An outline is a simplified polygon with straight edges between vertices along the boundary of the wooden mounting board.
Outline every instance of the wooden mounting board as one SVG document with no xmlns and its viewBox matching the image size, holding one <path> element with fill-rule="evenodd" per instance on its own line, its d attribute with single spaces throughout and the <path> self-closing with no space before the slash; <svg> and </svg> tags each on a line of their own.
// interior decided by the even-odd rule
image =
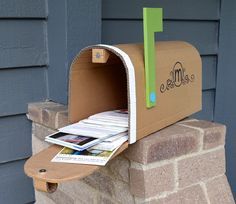
<svg viewBox="0 0 236 204">
<path fill-rule="evenodd" d="M 51 162 L 52 158 L 64 147 L 53 145 L 48 148 L 34 155 L 25 163 L 24 170 L 28 176 L 33 178 L 35 187 L 38 190 L 48 192 L 55 192 L 58 183 L 63 182 L 70 180 L 83 178 L 91 174 L 96 170 L 100 168 L 100 166 L 92 165 L 75 164 L 63 163 Z M 113 158 L 128 148 L 128 142 L 123 144 L 113 156 Z"/>
</svg>

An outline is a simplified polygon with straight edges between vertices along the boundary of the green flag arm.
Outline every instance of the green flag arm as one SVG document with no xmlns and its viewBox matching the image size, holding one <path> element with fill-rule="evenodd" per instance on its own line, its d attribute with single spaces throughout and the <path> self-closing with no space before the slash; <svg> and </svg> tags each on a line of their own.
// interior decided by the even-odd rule
<svg viewBox="0 0 236 204">
<path fill-rule="evenodd" d="M 155 50 L 155 32 L 162 32 L 163 30 L 163 22 L 162 18 L 163 18 L 162 8 L 143 8 L 143 20 L 144 42 L 144 53 L 145 69 L 146 91 L 146 104 L 147 108 L 155 107 L 156 103 L 156 80 L 155 55 L 156 57 Z"/>
</svg>

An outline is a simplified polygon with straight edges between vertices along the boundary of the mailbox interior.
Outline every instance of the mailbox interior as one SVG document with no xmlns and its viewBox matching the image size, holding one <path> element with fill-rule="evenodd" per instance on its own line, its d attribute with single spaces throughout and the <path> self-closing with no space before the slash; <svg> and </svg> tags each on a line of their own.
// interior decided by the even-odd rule
<svg viewBox="0 0 236 204">
<path fill-rule="evenodd" d="M 109 57 L 106 63 L 92 63 L 92 48 L 86 48 L 86 49 L 81 51 L 81 52 L 74 60 L 71 66 L 70 74 L 69 89 L 69 122 L 74 123 L 86 118 L 92 115 L 100 112 L 118 109 L 127 109 L 130 113 L 130 97 L 128 81 L 127 67 L 124 63 L 124 59 L 117 53 L 115 53 L 108 49 Z M 135 134 L 137 131 L 129 131 L 129 134 Z M 131 122 L 129 113 L 129 128 Z M 132 124 L 136 122 L 135 120 L 132 120 Z M 136 140 L 136 135 L 132 138 L 135 138 L 134 143 Z M 137 104 L 132 104 L 133 108 Z"/>
</svg>

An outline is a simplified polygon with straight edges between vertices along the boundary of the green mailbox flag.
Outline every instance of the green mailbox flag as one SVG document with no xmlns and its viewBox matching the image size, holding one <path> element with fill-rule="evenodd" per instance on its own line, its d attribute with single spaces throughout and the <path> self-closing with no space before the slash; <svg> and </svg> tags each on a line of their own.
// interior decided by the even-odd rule
<svg viewBox="0 0 236 204">
<path fill-rule="evenodd" d="M 156 80 L 155 75 L 156 77 L 155 58 L 155 32 L 162 32 L 163 30 L 163 15 L 162 8 L 143 8 L 143 20 L 144 42 L 144 51 L 145 69 L 146 91 L 146 104 L 147 108 L 155 107 L 156 103 Z"/>
</svg>

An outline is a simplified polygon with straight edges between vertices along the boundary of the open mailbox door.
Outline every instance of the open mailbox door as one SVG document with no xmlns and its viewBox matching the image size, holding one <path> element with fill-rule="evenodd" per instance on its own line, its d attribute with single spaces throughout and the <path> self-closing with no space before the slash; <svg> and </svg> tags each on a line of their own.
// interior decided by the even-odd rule
<svg viewBox="0 0 236 204">
<path fill-rule="evenodd" d="M 180 120 L 200 110 L 201 109 L 202 79 L 202 68 L 200 55 L 196 49 L 188 43 L 177 41 L 156 42 L 156 87 L 157 93 L 156 106 L 151 108 L 146 107 L 145 77 L 144 58 L 144 50 L 142 44 L 128 44 L 112 46 L 104 45 L 96 45 L 85 48 L 76 56 L 70 68 L 69 89 L 69 102 L 68 107 L 70 123 L 77 122 L 93 114 L 110 110 L 127 108 L 129 112 L 129 144 L 135 143 L 136 141 Z M 98 166 L 60 163 L 53 163 L 49 161 L 58 153 L 61 147 L 54 145 L 35 155 L 28 160 L 25 165 L 25 170 L 26 174 L 34 179 L 35 186 L 37 189 L 49 192 L 55 190 L 57 183 L 73 179 L 83 178 L 99 168 Z M 128 143 L 125 143 L 114 156 L 118 155 L 128 147 Z"/>
</svg>

